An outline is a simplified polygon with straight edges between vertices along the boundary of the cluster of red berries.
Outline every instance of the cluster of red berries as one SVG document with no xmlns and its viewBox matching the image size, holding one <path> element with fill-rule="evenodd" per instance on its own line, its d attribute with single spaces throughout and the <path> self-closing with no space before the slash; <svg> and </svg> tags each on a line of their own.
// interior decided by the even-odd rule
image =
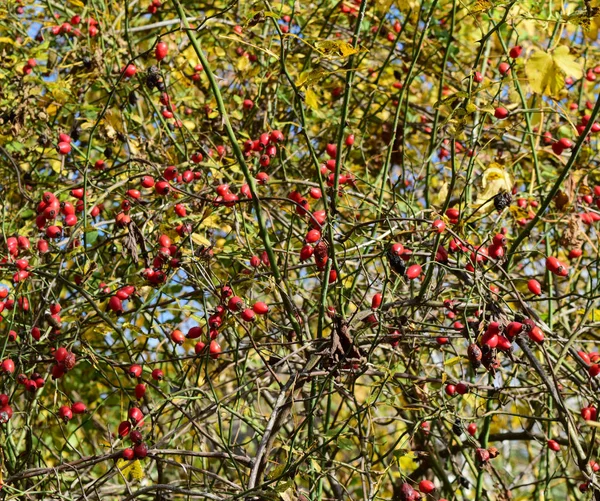
<svg viewBox="0 0 600 501">
<path fill-rule="evenodd" d="M 359 8 L 361 1 L 359 0 L 351 0 L 351 2 L 340 2 L 339 7 L 341 12 L 348 15 L 348 17 L 352 16 L 353 17 L 358 17 Z"/>
<path fill-rule="evenodd" d="M 143 436 L 140 430 L 144 425 L 144 414 L 140 408 L 133 406 L 128 411 L 128 420 L 122 421 L 119 425 L 117 431 L 118 436 L 122 439 L 129 437 L 134 447 L 125 448 L 122 452 L 122 458 L 126 460 L 141 459 L 146 458 L 148 451 L 147 445 L 143 442 Z M 132 364 L 127 371 L 128 376 L 134 379 L 141 380 L 143 375 L 143 367 L 138 364 Z M 143 399 L 146 393 L 146 385 L 142 382 L 138 382 L 134 389 L 135 399 L 139 401 Z M 164 379 L 164 372 L 160 369 L 152 369 L 151 376 L 153 380 L 159 382 Z"/>
<path fill-rule="evenodd" d="M 27 297 L 23 296 L 18 296 L 16 303 L 14 299 L 8 297 L 8 289 L 1 287 L 0 290 L 0 322 L 4 321 L 3 320 L 3 316 L 1 315 L 4 310 L 12 311 L 16 304 L 19 310 L 23 312 L 29 311 L 29 301 Z"/>
<path fill-rule="evenodd" d="M 289 15 L 285 15 L 281 17 L 282 23 L 281 25 L 280 23 L 280 30 L 284 33 L 288 33 L 291 25 L 292 21 L 291 17 Z"/>
<path fill-rule="evenodd" d="M 249 139 L 243 143 L 244 157 L 249 158 L 253 155 L 259 156 L 259 165 L 264 168 L 268 167 L 270 165 L 271 159 L 277 155 L 277 145 L 285 140 L 285 138 L 282 132 L 278 130 L 274 130 L 270 133 L 266 132 L 261 134 L 258 139 L 255 140 Z"/>
<path fill-rule="evenodd" d="M 269 306 L 265 303 L 261 301 L 256 302 L 250 307 L 246 307 L 243 299 L 238 296 L 233 295 L 233 291 L 230 286 L 224 285 L 221 289 L 221 300 L 220 304 L 216 306 L 214 312 L 208 316 L 207 321 L 208 329 L 208 352 L 211 358 L 217 359 L 222 352 L 221 347 L 217 340 L 219 332 L 228 313 L 234 314 L 239 313 L 242 320 L 246 322 L 251 322 L 255 321 L 256 315 L 265 316 L 269 311 Z M 171 340 L 178 345 L 182 345 L 186 339 L 197 339 L 203 336 L 204 332 L 201 326 L 196 326 L 189 329 L 185 337 L 180 330 L 176 329 L 171 334 Z M 207 347 L 206 343 L 200 340 L 196 344 L 194 349 L 196 354 L 200 354 L 204 353 Z"/>
<path fill-rule="evenodd" d="M 81 30 L 78 26 L 82 24 L 87 27 L 88 33 L 90 37 L 94 37 L 98 35 L 99 31 L 99 23 L 95 19 L 90 17 L 84 20 L 83 21 L 80 15 L 75 15 L 71 17 L 70 22 L 63 22 L 62 24 L 53 26 L 49 29 L 53 36 L 64 35 L 72 35 L 79 38 L 83 34 Z"/>
<path fill-rule="evenodd" d="M 421 494 L 429 495 L 433 493 L 436 488 L 434 483 L 429 480 L 421 480 L 418 487 L 419 491 L 415 490 L 410 484 L 406 483 L 401 484 L 398 490 L 398 496 L 401 501 L 415 501 L 421 499 Z M 447 501 L 444 499 L 440 499 L 440 501 Z"/>
<path fill-rule="evenodd" d="M 62 378 L 66 373 L 74 368 L 76 364 L 77 360 L 76 355 L 72 352 L 63 347 L 60 347 L 53 351 L 53 354 L 55 361 L 51 368 L 51 374 L 54 380 Z"/>
<path fill-rule="evenodd" d="M 335 177 L 337 150 L 337 145 L 332 143 L 326 144 L 326 153 L 331 158 L 321 165 L 321 175 L 326 177 L 326 182 L 327 186 L 331 187 L 335 186 Z M 341 187 L 345 185 L 349 185 L 356 188 L 356 181 L 354 176 L 350 171 L 343 174 L 341 172 L 338 178 L 338 186 Z M 355 137 L 353 134 L 349 134 L 346 138 L 345 143 L 349 148 L 355 143 Z"/>
<path fill-rule="evenodd" d="M 147 10 L 148 13 L 152 14 L 156 14 L 158 10 L 162 5 L 161 0 L 152 0 L 152 2 L 148 5 Z"/>
</svg>

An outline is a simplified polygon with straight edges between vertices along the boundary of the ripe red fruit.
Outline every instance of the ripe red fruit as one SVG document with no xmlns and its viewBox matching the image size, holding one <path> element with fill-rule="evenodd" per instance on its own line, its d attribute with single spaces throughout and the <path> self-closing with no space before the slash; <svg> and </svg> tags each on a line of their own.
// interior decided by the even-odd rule
<svg viewBox="0 0 600 501">
<path fill-rule="evenodd" d="M 506 244 L 506 238 L 504 234 L 500 233 L 498 233 L 492 238 L 493 245 L 500 246 L 505 246 Z"/>
<path fill-rule="evenodd" d="M 181 204 L 176 204 L 174 208 L 176 214 L 180 217 L 184 217 L 188 214 L 187 213 L 185 206 Z"/>
<path fill-rule="evenodd" d="M 129 437 L 134 444 L 138 444 L 142 443 L 143 439 L 142 433 L 138 430 L 134 430 L 130 433 L 130 437 Z"/>
<path fill-rule="evenodd" d="M 47 241 L 42 239 L 41 239 L 37 241 L 36 247 L 39 253 L 43 254 L 49 251 L 49 245 Z"/>
<path fill-rule="evenodd" d="M 333 283 L 337 281 L 338 275 L 337 271 L 335 269 L 331 269 L 333 270 L 330 270 L 328 278 L 328 283 Z"/>
<path fill-rule="evenodd" d="M 349 134 L 346 139 L 345 142 L 346 146 L 350 147 L 351 146 L 353 145 L 355 141 L 355 137 L 354 134 Z"/>
<path fill-rule="evenodd" d="M 269 308 L 267 304 L 263 302 L 256 302 L 253 306 L 253 311 L 258 315 L 264 315 L 268 313 Z"/>
<path fill-rule="evenodd" d="M 245 99 L 242 104 L 243 108 L 247 110 L 251 110 L 254 106 L 254 102 L 250 99 Z"/>
<path fill-rule="evenodd" d="M 555 257 L 550 256 L 546 258 L 546 268 L 551 272 L 556 275 L 561 276 L 566 276 L 568 273 L 568 268 Z"/>
<path fill-rule="evenodd" d="M 506 75 L 510 72 L 510 64 L 506 62 L 501 62 L 498 67 L 498 69 L 501 75 L 505 76 Z"/>
<path fill-rule="evenodd" d="M 563 154 L 564 149 L 561 143 L 559 142 L 554 142 L 551 147 L 554 153 L 559 156 Z"/>
<path fill-rule="evenodd" d="M 381 293 L 377 293 L 373 296 L 371 305 L 372 309 L 378 309 L 380 306 L 382 302 L 383 297 Z"/>
<path fill-rule="evenodd" d="M 490 348 L 494 348 L 499 345 L 498 344 L 498 333 L 487 330 L 481 337 L 481 344 L 484 345 L 484 344 L 490 347 Z"/>
<path fill-rule="evenodd" d="M 556 452 L 560 450 L 560 446 L 557 441 L 550 439 L 552 440 L 548 440 L 547 444 L 549 449 Z"/>
<path fill-rule="evenodd" d="M 511 349 L 512 345 L 509 339 L 503 335 L 499 335 L 498 338 L 497 348 L 504 351 L 508 351 Z"/>
<path fill-rule="evenodd" d="M 445 230 L 446 226 L 444 221 L 440 219 L 438 219 L 432 222 L 432 229 L 438 233 L 442 233 Z"/>
<path fill-rule="evenodd" d="M 247 308 L 243 310 L 241 314 L 241 318 L 245 321 L 250 322 L 254 320 L 255 318 L 255 313 L 252 309 L 248 308 Z"/>
<path fill-rule="evenodd" d="M 221 347 L 217 341 L 213 339 L 210 343 L 209 348 L 209 354 L 212 359 L 218 359 L 221 353 L 222 352 Z"/>
<path fill-rule="evenodd" d="M 589 365 L 590 363 L 591 365 L 591 360 L 588 354 L 582 351 L 579 351 L 577 352 L 580 357 L 581 357 L 583 361 Z"/>
<path fill-rule="evenodd" d="M 231 312 L 236 312 L 240 311 L 243 307 L 243 301 L 240 297 L 236 296 L 234 296 L 230 298 L 228 302 L 227 307 Z"/>
<path fill-rule="evenodd" d="M 484 79 L 483 75 L 479 72 L 478 71 L 474 73 L 473 80 L 477 83 L 482 83 Z"/>
<path fill-rule="evenodd" d="M 142 420 L 144 416 L 142 412 L 139 408 L 135 407 L 133 407 L 129 409 L 128 415 L 129 419 L 132 423 L 132 424 L 136 425 Z"/>
<path fill-rule="evenodd" d="M 17 237 L 18 247 L 23 250 L 28 250 L 30 247 L 30 243 L 29 239 L 23 236 L 19 236 Z"/>
<path fill-rule="evenodd" d="M 477 431 L 477 425 L 474 423 L 470 423 L 467 427 L 467 431 L 471 436 L 475 436 L 475 435 Z"/>
<path fill-rule="evenodd" d="M 122 458 L 125 460 L 129 461 L 134 459 L 135 455 L 134 450 L 131 448 L 127 448 L 122 451 Z"/>
<path fill-rule="evenodd" d="M 540 295 L 541 293 L 541 285 L 537 280 L 533 279 L 532 279 L 528 281 L 527 285 L 528 289 L 532 294 L 536 295 Z"/>
<path fill-rule="evenodd" d="M 52 225 L 52 226 L 47 227 L 45 233 L 48 238 L 54 239 L 59 238 L 62 234 L 62 229 L 61 227 Z"/>
<path fill-rule="evenodd" d="M 141 377 L 142 373 L 143 370 L 141 366 L 137 364 L 134 364 L 129 367 L 128 371 L 128 375 L 133 378 L 137 378 Z"/>
<path fill-rule="evenodd" d="M 162 60 L 167 56 L 168 52 L 168 47 L 166 43 L 161 41 L 157 43 L 155 51 L 155 56 L 158 61 Z"/>
<path fill-rule="evenodd" d="M 67 155 L 71 150 L 71 144 L 67 142 L 59 142 L 57 146 L 57 150 L 59 154 L 63 155 Z"/>
<path fill-rule="evenodd" d="M 112 311 L 116 313 L 122 313 L 123 311 L 122 301 L 117 295 L 113 296 L 109 299 L 108 308 Z"/>
<path fill-rule="evenodd" d="M 269 137 L 271 142 L 275 143 L 279 143 L 283 141 L 284 141 L 284 136 L 282 132 L 278 130 L 275 130 L 271 132 L 270 137 Z"/>
<path fill-rule="evenodd" d="M 305 241 L 307 243 L 313 243 L 318 242 L 321 238 L 321 233 L 319 230 L 315 229 L 310 229 L 312 230 L 309 230 L 306 236 Z"/>
<path fill-rule="evenodd" d="M 139 383 L 135 388 L 135 395 L 137 400 L 141 400 L 144 396 L 146 392 L 146 385 L 142 383 Z"/>
<path fill-rule="evenodd" d="M 522 47 L 520 46 L 516 46 L 512 48 L 511 48 L 509 52 L 509 56 L 510 58 L 515 59 L 519 57 L 521 55 L 522 51 Z"/>
<path fill-rule="evenodd" d="M 570 149 L 573 147 L 573 143 L 570 139 L 566 138 L 560 138 L 558 142 L 564 150 L 565 149 Z"/>
<path fill-rule="evenodd" d="M 75 414 L 83 414 L 87 412 L 87 408 L 85 404 L 82 402 L 76 402 L 72 404 L 71 409 L 72 413 Z"/>
<path fill-rule="evenodd" d="M 445 388 L 445 391 L 448 396 L 454 396 L 456 393 L 456 386 L 452 384 L 447 384 Z"/>
<path fill-rule="evenodd" d="M 314 248 L 311 245 L 307 244 L 303 246 L 300 252 L 300 261 L 302 262 L 307 260 L 311 258 L 314 252 Z"/>
<path fill-rule="evenodd" d="M 141 185 L 146 188 L 150 188 L 154 187 L 155 183 L 154 179 L 150 176 L 143 176 L 141 179 Z"/>
<path fill-rule="evenodd" d="M 503 107 L 497 107 L 496 109 L 495 107 L 494 116 L 498 119 L 503 119 L 507 118 L 509 113 L 507 109 Z"/>
<path fill-rule="evenodd" d="M 256 174 L 256 179 L 259 185 L 264 185 L 268 183 L 269 179 L 269 177 L 267 173 L 265 172 L 260 172 Z"/>
<path fill-rule="evenodd" d="M 309 196 L 314 199 L 319 199 L 322 197 L 322 193 L 320 189 L 318 188 L 311 188 L 309 192 Z"/>
<path fill-rule="evenodd" d="M 456 385 L 456 393 L 463 395 L 467 394 L 469 391 L 469 390 L 468 386 L 464 383 L 461 382 Z"/>
<path fill-rule="evenodd" d="M 154 369 L 151 374 L 152 379 L 158 381 L 159 381 L 163 380 L 164 376 L 164 372 L 160 369 Z"/>
<path fill-rule="evenodd" d="M 419 484 L 419 491 L 425 494 L 429 494 L 431 493 L 435 490 L 435 486 L 434 483 L 428 480 L 422 480 Z"/>
<path fill-rule="evenodd" d="M 581 416 L 584 420 L 589 421 L 595 421 L 597 417 L 597 412 L 596 408 L 592 406 L 590 406 L 582 408 L 581 412 Z"/>
<path fill-rule="evenodd" d="M 414 264 L 409 267 L 406 271 L 406 277 L 410 280 L 411 280 L 415 279 L 421 275 L 422 271 L 422 267 L 418 264 Z"/>
<path fill-rule="evenodd" d="M 123 73 L 125 78 L 130 78 L 134 76 L 136 74 L 137 70 L 136 66 L 132 64 L 129 64 L 124 68 Z"/>
<path fill-rule="evenodd" d="M 175 343 L 179 345 L 183 344 L 185 340 L 185 336 L 181 331 L 176 329 L 171 334 L 171 340 Z"/>
<path fill-rule="evenodd" d="M 118 433 L 119 437 L 123 438 L 129 435 L 132 427 L 130 422 L 128 421 L 124 421 L 119 424 L 118 429 Z"/>
<path fill-rule="evenodd" d="M 452 207 L 446 210 L 445 214 L 449 219 L 454 220 L 458 220 L 458 219 L 460 215 L 460 210 L 457 208 Z"/>
<path fill-rule="evenodd" d="M 156 183 L 155 188 L 155 192 L 158 194 L 163 196 L 168 194 L 169 193 L 171 188 L 170 184 L 166 181 L 160 181 Z"/>
<path fill-rule="evenodd" d="M 528 336 L 531 340 L 535 342 L 540 343 L 544 340 L 544 335 L 542 331 L 539 327 L 535 326 L 528 332 Z"/>
<path fill-rule="evenodd" d="M 14 373 L 15 369 L 15 365 L 13 361 L 10 359 L 5 359 L 0 366 L 0 369 L 5 373 L 10 374 Z"/>
<path fill-rule="evenodd" d="M 146 445 L 147 444 L 141 443 L 136 445 L 135 445 L 133 449 L 134 454 L 137 459 L 142 459 L 146 457 L 148 453 L 148 449 Z"/>
<path fill-rule="evenodd" d="M 59 408 L 59 417 L 66 423 L 72 419 L 73 414 L 71 408 L 68 406 L 64 405 Z"/>
</svg>

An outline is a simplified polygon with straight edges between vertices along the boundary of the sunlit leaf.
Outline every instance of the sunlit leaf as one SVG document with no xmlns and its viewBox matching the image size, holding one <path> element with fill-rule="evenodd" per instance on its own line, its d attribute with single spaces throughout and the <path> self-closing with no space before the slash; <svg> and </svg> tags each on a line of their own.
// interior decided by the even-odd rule
<svg viewBox="0 0 600 501">
<path fill-rule="evenodd" d="M 542 51 L 536 51 L 530 58 L 526 64 L 526 72 L 531 89 L 538 94 L 543 94 L 552 96 L 556 96 L 565 87 L 565 78 L 569 76 L 578 79 L 582 77 L 582 69 L 580 64 L 576 62 L 575 57 L 570 52 L 568 46 L 560 46 L 551 53 Z"/>
<path fill-rule="evenodd" d="M 306 93 L 305 94 L 305 102 L 308 106 L 314 110 L 317 110 L 319 107 L 319 102 L 317 94 L 311 89 L 307 89 Z"/>
</svg>

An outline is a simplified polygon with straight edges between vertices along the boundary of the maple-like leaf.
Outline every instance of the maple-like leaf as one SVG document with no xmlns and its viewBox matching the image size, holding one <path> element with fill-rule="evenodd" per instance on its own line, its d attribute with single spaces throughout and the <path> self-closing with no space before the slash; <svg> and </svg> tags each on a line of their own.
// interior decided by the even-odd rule
<svg viewBox="0 0 600 501">
<path fill-rule="evenodd" d="M 537 51 L 532 55 L 526 64 L 526 71 L 530 86 L 533 92 L 552 96 L 556 96 L 565 87 L 565 78 L 569 76 L 578 79 L 582 77 L 582 69 L 580 64 L 576 62 L 576 58 L 571 54 L 567 46 L 560 46 L 552 52 Z"/>
</svg>

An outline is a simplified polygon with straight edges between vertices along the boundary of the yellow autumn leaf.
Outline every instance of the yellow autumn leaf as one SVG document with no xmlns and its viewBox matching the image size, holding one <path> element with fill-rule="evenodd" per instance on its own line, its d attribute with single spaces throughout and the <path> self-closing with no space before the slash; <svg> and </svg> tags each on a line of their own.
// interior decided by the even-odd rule
<svg viewBox="0 0 600 501">
<path fill-rule="evenodd" d="M 12 39 L 8 37 L 0 37 L 0 43 L 3 43 L 13 45 L 15 44 L 15 41 Z"/>
<path fill-rule="evenodd" d="M 599 30 L 600 26 L 600 14 L 591 19 L 587 28 L 584 25 L 584 33 L 587 39 L 594 41 L 598 39 Z"/>
<path fill-rule="evenodd" d="M 51 168 L 55 173 L 60 174 L 62 166 L 62 165 L 61 161 L 52 159 L 52 160 L 49 161 Z"/>
<path fill-rule="evenodd" d="M 238 58 L 236 65 L 237 70 L 241 72 L 244 72 L 250 69 L 252 65 L 251 64 L 248 58 L 244 56 Z"/>
<path fill-rule="evenodd" d="M 123 475 L 136 480 L 140 480 L 144 478 L 144 473 L 141 464 L 139 460 L 129 461 L 123 459 L 119 459 L 117 466 L 121 471 Z"/>
<path fill-rule="evenodd" d="M 503 191 L 511 192 L 513 183 L 510 174 L 503 167 L 496 163 L 492 163 L 483 173 L 481 185 L 482 189 L 473 205 L 475 207 L 479 207 L 485 204 L 485 208 L 490 211 L 494 208 L 493 203 L 490 203 L 494 196 Z"/>
<path fill-rule="evenodd" d="M 565 77 L 572 77 L 576 79 L 582 78 L 582 70 L 581 65 L 577 63 L 574 56 L 570 54 L 569 47 L 564 46 L 560 46 L 551 53 L 540 51 L 536 51 L 530 58 L 526 64 L 526 72 L 530 86 L 533 92 L 552 96 L 556 96 L 565 87 Z"/>
<path fill-rule="evenodd" d="M 403 455 L 399 460 L 399 466 L 401 471 L 412 471 L 419 466 L 415 460 L 417 455 L 412 452 L 408 453 Z"/>
<path fill-rule="evenodd" d="M 129 149 L 131 154 L 136 156 L 140 153 L 138 141 L 131 139 L 128 143 Z"/>
<path fill-rule="evenodd" d="M 326 41 L 315 42 L 315 48 L 324 56 L 330 58 L 342 57 L 345 58 L 363 51 L 364 49 L 354 47 L 347 42 L 339 40 L 340 41 L 334 41 L 326 40 Z"/>
<path fill-rule="evenodd" d="M 481 13 L 481 12 L 485 12 L 491 9 L 493 6 L 492 2 L 489 0 L 476 0 L 474 5 L 470 10 L 472 14 Z"/>
<path fill-rule="evenodd" d="M 196 126 L 195 122 L 191 120 L 184 120 L 183 123 L 187 130 L 191 131 L 195 130 Z"/>
<path fill-rule="evenodd" d="M 312 109 L 317 110 L 319 106 L 319 103 L 317 94 L 311 89 L 307 89 L 306 93 L 305 94 L 305 103 Z"/>
<path fill-rule="evenodd" d="M 191 238 L 194 243 L 199 246 L 203 246 L 207 247 L 211 246 L 211 242 L 205 237 L 196 233 L 192 233 Z"/>
<path fill-rule="evenodd" d="M 218 215 L 212 214 L 214 215 L 209 216 L 202 220 L 202 221 L 199 226 L 199 228 L 214 228 L 218 229 L 221 227 L 220 223 L 220 219 Z"/>
<path fill-rule="evenodd" d="M 296 86 L 300 88 L 303 87 L 307 87 L 316 83 L 322 78 L 327 75 L 327 72 L 319 69 L 309 71 L 305 72 L 302 72 L 296 82 Z"/>
<path fill-rule="evenodd" d="M 432 204 L 437 207 L 441 207 L 445 202 L 448 195 L 449 185 L 447 181 L 444 181 L 441 185 L 438 190 L 435 190 L 432 199 Z"/>
<path fill-rule="evenodd" d="M 457 364 L 463 361 L 465 361 L 465 358 L 460 356 L 455 356 L 457 357 L 453 357 L 445 361 L 444 364 L 446 366 L 452 366 Z"/>
</svg>

